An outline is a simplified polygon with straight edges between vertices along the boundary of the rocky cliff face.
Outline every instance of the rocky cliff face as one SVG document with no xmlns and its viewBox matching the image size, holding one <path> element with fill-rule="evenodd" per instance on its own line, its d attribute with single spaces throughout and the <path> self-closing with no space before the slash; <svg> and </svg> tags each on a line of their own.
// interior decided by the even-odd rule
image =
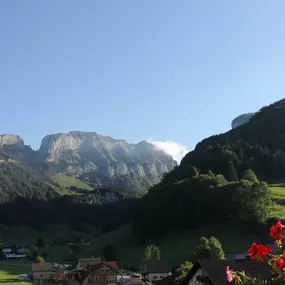
<svg viewBox="0 0 285 285">
<path fill-rule="evenodd" d="M 25 145 L 23 140 L 19 136 L 13 135 L 0 135 L 0 148 L 12 158 L 21 161 L 30 166 L 42 174 L 47 178 L 53 175 L 60 173 L 77 177 L 91 184 L 96 187 L 107 187 L 128 189 L 137 192 L 145 192 L 148 187 L 159 182 L 163 174 L 172 170 L 177 164 L 175 160 L 169 155 L 154 145 L 146 141 L 143 141 L 137 144 L 130 144 L 123 140 L 118 140 L 107 136 L 103 136 L 93 132 L 72 132 L 68 133 L 60 133 L 47 136 L 43 138 L 39 151 L 33 151 L 30 147 Z"/>
<path fill-rule="evenodd" d="M 24 149 L 24 142 L 18 135 L 8 134 L 4 134 L 0 135 L 0 147 L 15 146 L 22 149 L 23 147 Z"/>
<path fill-rule="evenodd" d="M 249 120 L 253 117 L 255 113 L 246 113 L 244 114 L 243 114 L 237 117 L 233 120 L 231 126 L 232 124 L 232 129 L 233 129 L 242 125 L 249 122 Z"/>
<path fill-rule="evenodd" d="M 177 164 L 173 158 L 150 143 L 144 141 L 137 144 L 130 144 L 123 140 L 117 140 L 107 136 L 103 136 L 93 132 L 71 132 L 69 133 L 61 133 L 46 136 L 42 141 L 39 151 L 39 156 L 46 166 L 51 165 L 58 166 L 58 172 L 83 178 L 88 181 L 92 176 L 92 182 L 96 181 L 97 186 L 104 186 L 108 185 L 114 187 L 119 183 L 121 188 L 127 185 L 132 187 L 135 180 L 135 188 L 143 187 L 143 192 L 149 186 L 158 182 L 166 171 L 171 171 Z M 126 182 L 118 183 L 118 180 Z"/>
</svg>

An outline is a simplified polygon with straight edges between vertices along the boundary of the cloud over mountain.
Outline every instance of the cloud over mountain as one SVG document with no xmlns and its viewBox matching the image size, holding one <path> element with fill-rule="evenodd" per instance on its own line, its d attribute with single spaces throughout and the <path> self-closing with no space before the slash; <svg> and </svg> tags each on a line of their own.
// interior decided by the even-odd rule
<svg viewBox="0 0 285 285">
<path fill-rule="evenodd" d="M 162 150 L 166 153 L 170 155 L 180 164 L 180 163 L 182 159 L 189 151 L 187 148 L 187 147 L 181 145 L 175 142 L 167 141 L 153 141 L 152 139 L 148 139 L 148 142 L 154 145 L 158 148 Z"/>
</svg>

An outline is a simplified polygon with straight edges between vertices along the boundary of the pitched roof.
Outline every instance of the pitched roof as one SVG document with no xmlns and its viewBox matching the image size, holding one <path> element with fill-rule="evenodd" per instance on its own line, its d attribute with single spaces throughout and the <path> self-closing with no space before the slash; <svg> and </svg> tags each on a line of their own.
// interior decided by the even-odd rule
<svg viewBox="0 0 285 285">
<path fill-rule="evenodd" d="M 79 259 L 79 263 L 82 265 L 94 265 L 100 263 L 101 263 L 101 258 L 81 258 L 83 259 Z"/>
<path fill-rule="evenodd" d="M 31 266 L 32 272 L 37 272 L 48 271 L 52 271 L 53 269 L 53 267 L 51 263 L 32 263 Z"/>
<path fill-rule="evenodd" d="M 116 272 L 118 269 L 118 265 L 116 261 L 109 261 L 105 262 L 104 261 L 100 262 L 96 264 L 90 266 L 90 269 L 94 269 L 102 265 L 104 265 L 110 268 L 115 270 Z"/>
<path fill-rule="evenodd" d="M 119 269 L 118 268 L 118 265 L 116 261 L 108 261 L 104 263 L 111 267 L 115 270 Z"/>
<path fill-rule="evenodd" d="M 169 269 L 168 262 L 163 260 L 143 260 L 141 263 L 141 270 L 145 272 L 152 273 L 165 273 L 169 272 Z"/>
<path fill-rule="evenodd" d="M 265 279 L 269 279 L 272 275 L 269 266 L 265 263 L 259 263 L 255 261 L 249 260 L 233 261 L 235 260 L 204 260 L 202 261 L 198 261 L 191 269 L 185 278 L 182 280 L 181 285 L 188 285 L 189 280 L 193 277 L 199 268 L 203 268 L 214 285 L 227 285 L 229 284 L 226 278 L 226 267 L 228 266 L 232 269 L 236 271 L 244 271 L 248 275 L 252 277 L 260 277 Z"/>
</svg>

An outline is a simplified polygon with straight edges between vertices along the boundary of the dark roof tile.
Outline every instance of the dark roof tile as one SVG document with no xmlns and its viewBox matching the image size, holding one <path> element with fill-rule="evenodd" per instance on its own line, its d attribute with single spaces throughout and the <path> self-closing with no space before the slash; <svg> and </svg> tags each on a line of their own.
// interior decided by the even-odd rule
<svg viewBox="0 0 285 285">
<path fill-rule="evenodd" d="M 152 273 L 168 273 L 169 271 L 169 266 L 167 261 L 161 260 L 143 260 L 141 263 L 141 270 L 145 272 Z"/>
</svg>

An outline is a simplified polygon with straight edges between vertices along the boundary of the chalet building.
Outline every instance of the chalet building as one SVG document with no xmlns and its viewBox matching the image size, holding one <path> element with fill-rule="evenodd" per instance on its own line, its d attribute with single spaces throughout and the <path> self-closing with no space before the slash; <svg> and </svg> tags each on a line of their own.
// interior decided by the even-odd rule
<svg viewBox="0 0 285 285">
<path fill-rule="evenodd" d="M 84 265 L 86 269 L 76 269 L 69 273 L 69 280 L 68 285 L 117 285 L 117 276 L 118 266 L 116 262 L 109 262 L 99 261 L 99 262 L 90 264 Z M 83 266 L 82 262 L 80 266 Z"/>
<path fill-rule="evenodd" d="M 32 263 L 31 266 L 32 274 L 34 282 L 35 285 L 40 284 L 42 284 L 42 281 L 45 280 L 50 280 L 53 275 L 53 267 L 51 263 Z"/>
<path fill-rule="evenodd" d="M 266 280 L 272 277 L 272 274 L 269 267 L 267 263 L 259 263 L 255 261 L 251 260 L 242 260 L 238 261 L 230 260 L 205 260 L 201 261 L 198 261 L 191 269 L 185 278 L 182 280 L 181 285 L 230 285 L 226 278 L 226 270 L 227 266 L 236 271 L 244 271 L 248 275 L 252 277 L 260 277 Z"/>
<path fill-rule="evenodd" d="M 141 263 L 142 281 L 143 283 L 152 285 L 153 284 L 160 280 L 161 280 L 165 278 L 169 275 L 169 266 L 167 262 L 162 260 L 143 260 Z"/>
</svg>

